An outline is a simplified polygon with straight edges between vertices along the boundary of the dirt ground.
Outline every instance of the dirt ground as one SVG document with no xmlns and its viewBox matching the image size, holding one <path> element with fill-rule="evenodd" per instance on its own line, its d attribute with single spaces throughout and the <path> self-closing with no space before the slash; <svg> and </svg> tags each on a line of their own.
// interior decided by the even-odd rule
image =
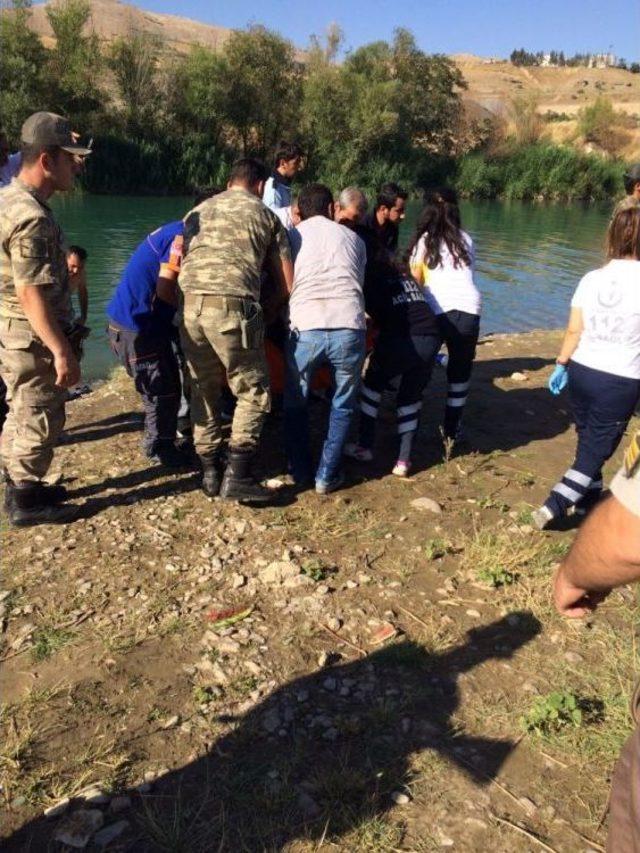
<svg viewBox="0 0 640 853">
<path fill-rule="evenodd" d="M 482 343 L 466 418 L 468 448 L 445 460 L 437 431 L 444 404 L 443 371 L 439 368 L 426 396 L 414 475 L 405 482 L 393 477 L 393 410 L 384 412 L 377 459 L 370 465 L 349 464 L 347 488 L 326 498 L 280 490 L 278 507 L 256 510 L 205 498 L 193 473 L 171 474 L 147 463 L 139 451 L 141 416 L 129 379 L 120 372 L 88 396 L 68 405 L 68 426 L 56 463 L 84 516 L 72 525 L 8 531 L 3 524 L 1 638 L 3 850 L 218 851 L 385 851 L 603 851 L 608 784 L 616 755 L 631 726 L 627 703 L 638 668 L 636 594 L 629 588 L 616 592 L 590 621 L 571 625 L 556 616 L 549 601 L 552 569 L 572 541 L 572 527 L 541 533 L 530 526 L 530 514 L 571 461 L 574 443 L 565 397 L 553 398 L 544 386 L 559 342 L 557 332 L 491 337 Z M 274 414 L 264 434 L 263 476 L 282 479 L 281 420 Z M 327 406 L 318 400 L 311 411 L 317 440 L 323 428 Z M 413 502 L 421 497 L 437 502 L 438 513 Z M 609 477 L 621 459 L 621 449 L 606 469 Z"/>
</svg>

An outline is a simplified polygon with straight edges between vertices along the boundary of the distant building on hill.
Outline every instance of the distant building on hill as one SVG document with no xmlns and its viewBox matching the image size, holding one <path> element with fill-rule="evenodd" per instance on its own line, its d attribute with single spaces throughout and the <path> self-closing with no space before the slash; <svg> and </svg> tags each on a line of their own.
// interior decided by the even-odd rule
<svg viewBox="0 0 640 853">
<path fill-rule="evenodd" d="M 600 69 L 610 67 L 615 67 L 618 63 L 617 57 L 611 53 L 602 53 L 598 54 L 595 54 L 590 57 L 589 67 Z"/>
</svg>

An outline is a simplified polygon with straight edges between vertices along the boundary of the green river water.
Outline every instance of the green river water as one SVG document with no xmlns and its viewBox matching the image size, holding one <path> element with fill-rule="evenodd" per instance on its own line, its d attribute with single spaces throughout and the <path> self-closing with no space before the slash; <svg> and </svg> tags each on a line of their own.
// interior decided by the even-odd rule
<svg viewBox="0 0 640 853">
<path fill-rule="evenodd" d="M 583 273 L 602 264 L 604 236 L 611 207 L 543 205 L 493 202 L 464 202 L 462 206 L 463 225 L 475 240 L 477 259 L 477 282 L 483 294 L 482 333 L 516 331 L 536 328 L 559 328 L 565 323 L 571 294 Z M 70 242 L 82 245 L 89 251 L 88 274 L 90 297 L 89 324 L 93 331 L 87 343 L 83 371 L 84 379 L 104 378 L 116 363 L 107 345 L 105 330 L 105 306 L 133 249 L 151 231 L 160 225 L 183 216 L 190 206 L 190 198 L 102 196 L 78 195 L 55 198 L 53 205 Z M 420 207 L 415 203 L 410 205 L 403 227 L 403 238 L 407 240 Z"/>
</svg>

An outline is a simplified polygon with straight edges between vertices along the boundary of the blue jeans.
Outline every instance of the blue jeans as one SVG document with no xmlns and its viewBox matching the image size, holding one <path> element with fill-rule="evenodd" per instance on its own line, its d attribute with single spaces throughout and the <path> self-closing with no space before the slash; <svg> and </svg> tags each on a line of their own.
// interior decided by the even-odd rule
<svg viewBox="0 0 640 853">
<path fill-rule="evenodd" d="M 284 423 L 285 447 L 290 469 L 296 483 L 308 483 L 314 478 L 310 447 L 308 413 L 308 399 L 311 383 L 316 370 L 325 364 L 330 368 L 334 389 L 327 433 L 315 478 L 317 483 L 327 484 L 335 480 L 339 474 L 343 448 L 357 404 L 363 362 L 365 355 L 365 331 L 346 329 L 321 329 L 290 333 L 286 347 L 286 373 L 284 397 Z"/>
</svg>

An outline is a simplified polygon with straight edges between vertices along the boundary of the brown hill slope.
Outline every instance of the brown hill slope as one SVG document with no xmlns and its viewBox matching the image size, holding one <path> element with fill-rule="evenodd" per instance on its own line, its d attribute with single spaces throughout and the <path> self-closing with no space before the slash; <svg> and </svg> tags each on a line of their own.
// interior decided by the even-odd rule
<svg viewBox="0 0 640 853">
<path fill-rule="evenodd" d="M 106 42 L 118 37 L 126 36 L 132 32 L 145 32 L 161 38 L 167 46 L 178 51 L 187 51 L 191 44 L 196 43 L 215 49 L 220 49 L 229 36 L 230 29 L 209 25 L 178 16 L 149 12 L 118 0 L 89 0 L 92 8 L 91 26 L 98 36 Z M 46 13 L 46 3 L 32 7 L 31 27 L 42 37 L 45 44 L 52 44 L 53 34 Z"/>
<path fill-rule="evenodd" d="M 636 117 L 640 117 L 640 75 L 614 68 L 598 69 L 576 68 L 533 68 L 517 67 L 506 61 L 489 60 L 466 54 L 452 56 L 469 85 L 464 97 L 473 114 L 501 113 L 514 95 L 534 93 L 538 96 L 540 113 L 557 113 L 565 119 L 548 124 L 547 134 L 556 141 L 569 141 L 575 136 L 577 112 L 594 100 L 598 94 L 609 97 L 616 108 Z M 118 0 L 90 0 L 92 11 L 90 26 L 105 42 L 135 32 L 148 32 L 160 38 L 171 51 L 186 52 L 191 44 L 198 43 L 213 49 L 220 49 L 229 37 L 231 30 L 172 15 L 148 12 Z M 46 3 L 33 7 L 31 25 L 47 45 L 53 42 L 53 34 L 46 15 Z M 623 154 L 631 158 L 640 157 L 640 126 L 629 134 L 630 142 Z"/>
</svg>

